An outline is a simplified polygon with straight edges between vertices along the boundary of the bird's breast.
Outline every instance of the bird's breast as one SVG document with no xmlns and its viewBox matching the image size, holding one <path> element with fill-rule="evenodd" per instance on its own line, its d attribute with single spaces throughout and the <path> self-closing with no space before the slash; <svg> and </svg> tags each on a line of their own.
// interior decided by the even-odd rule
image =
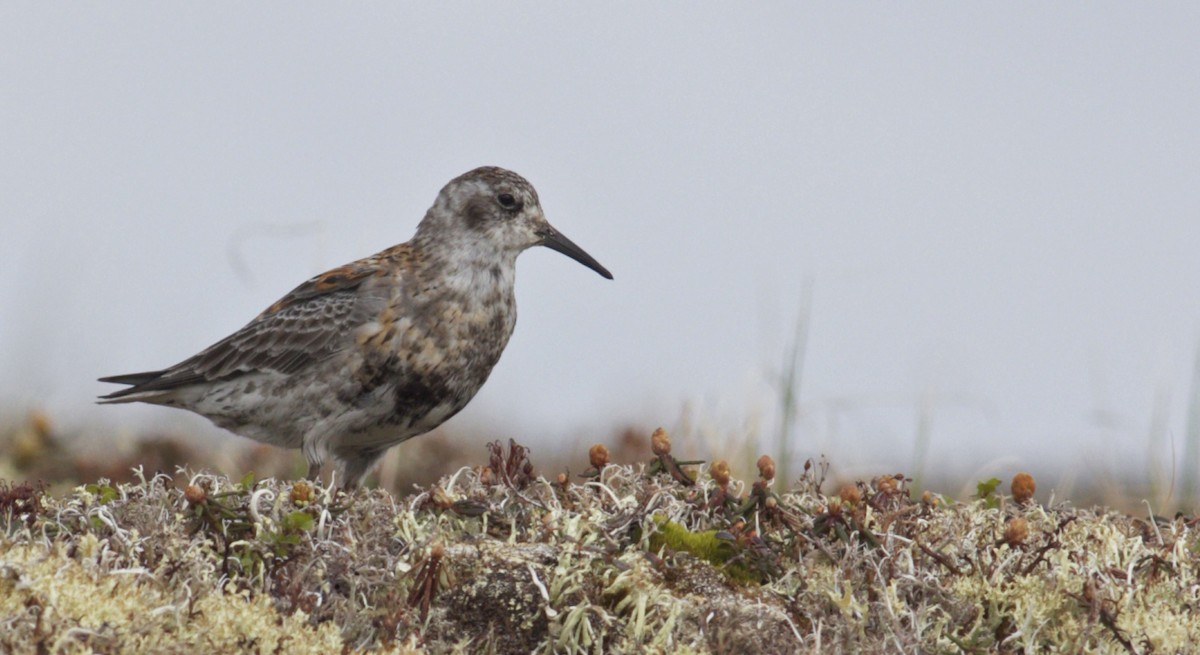
<svg viewBox="0 0 1200 655">
<path fill-rule="evenodd" d="M 361 406 L 373 406 L 388 412 L 390 423 L 406 425 L 409 429 L 430 429 L 464 407 L 486 380 L 506 346 L 515 325 L 516 313 L 513 294 L 500 292 L 486 297 L 449 294 L 430 295 L 426 297 L 398 296 L 391 300 L 375 319 L 362 326 L 355 335 L 358 364 L 343 401 Z"/>
</svg>

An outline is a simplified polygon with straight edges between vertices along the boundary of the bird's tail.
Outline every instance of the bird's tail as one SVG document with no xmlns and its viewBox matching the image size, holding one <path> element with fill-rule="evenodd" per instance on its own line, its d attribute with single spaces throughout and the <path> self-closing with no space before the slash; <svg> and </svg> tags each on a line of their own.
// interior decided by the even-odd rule
<svg viewBox="0 0 1200 655">
<path fill-rule="evenodd" d="M 147 391 L 138 388 L 142 385 L 154 381 L 163 375 L 166 371 L 157 371 L 111 376 L 99 378 L 100 382 L 132 385 L 126 388 L 99 397 L 98 403 L 102 404 L 136 402 L 149 400 L 149 396 L 157 396 L 162 394 L 161 390 Z"/>
</svg>

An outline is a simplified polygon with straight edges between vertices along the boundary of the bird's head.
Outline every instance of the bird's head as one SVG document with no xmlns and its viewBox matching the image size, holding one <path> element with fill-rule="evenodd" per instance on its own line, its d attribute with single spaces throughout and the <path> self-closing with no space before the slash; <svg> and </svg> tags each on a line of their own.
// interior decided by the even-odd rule
<svg viewBox="0 0 1200 655">
<path fill-rule="evenodd" d="M 451 180 L 441 191 L 437 199 L 418 228 L 417 240 L 449 239 L 485 250 L 493 248 L 501 254 L 513 257 L 532 246 L 545 246 L 568 256 L 609 279 L 614 276 L 581 248 L 559 232 L 545 218 L 536 190 L 525 178 L 511 171 L 497 167 L 480 167 Z"/>
</svg>

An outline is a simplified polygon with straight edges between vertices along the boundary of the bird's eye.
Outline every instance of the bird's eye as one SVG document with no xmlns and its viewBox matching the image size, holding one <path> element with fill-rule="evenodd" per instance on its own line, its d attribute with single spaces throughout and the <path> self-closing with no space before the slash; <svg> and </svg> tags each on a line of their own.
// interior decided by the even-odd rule
<svg viewBox="0 0 1200 655">
<path fill-rule="evenodd" d="M 503 193 L 497 196 L 497 200 L 500 205 L 507 210 L 514 211 L 520 208 L 520 203 L 516 200 L 512 194 L 507 193 Z"/>
</svg>

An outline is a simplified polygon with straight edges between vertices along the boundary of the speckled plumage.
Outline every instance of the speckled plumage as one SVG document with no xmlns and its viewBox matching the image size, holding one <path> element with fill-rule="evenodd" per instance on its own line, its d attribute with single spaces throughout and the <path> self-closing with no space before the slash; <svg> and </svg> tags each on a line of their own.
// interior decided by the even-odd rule
<svg viewBox="0 0 1200 655">
<path fill-rule="evenodd" d="M 501 168 L 480 167 L 454 179 L 443 188 L 410 241 L 314 277 L 294 289 L 238 331 L 183 362 L 164 370 L 100 379 L 133 386 L 101 397 L 106 404 L 138 401 L 188 409 L 233 432 L 268 444 L 303 449 L 313 477 L 329 457 L 342 466 L 346 486 L 357 486 L 389 447 L 433 429 L 462 409 L 485 382 L 511 336 L 516 320 L 514 285 L 516 256 L 527 248 L 541 244 L 563 253 L 611 279 L 609 272 L 546 222 L 536 191 L 523 177 Z"/>
</svg>

